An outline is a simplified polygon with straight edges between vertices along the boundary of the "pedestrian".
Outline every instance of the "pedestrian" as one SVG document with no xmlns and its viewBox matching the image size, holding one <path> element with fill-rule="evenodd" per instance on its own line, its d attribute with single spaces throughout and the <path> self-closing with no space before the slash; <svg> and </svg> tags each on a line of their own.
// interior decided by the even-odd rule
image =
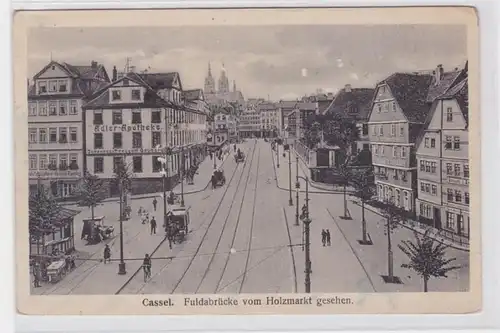
<svg viewBox="0 0 500 333">
<path fill-rule="evenodd" d="M 331 246 L 331 235 L 329 229 L 326 229 L 326 241 L 328 246 Z"/>
<path fill-rule="evenodd" d="M 213 155 L 211 151 L 209 154 L 210 158 L 211 161 L 213 159 Z"/>
<path fill-rule="evenodd" d="M 103 259 L 105 265 L 108 262 L 110 262 L 110 258 L 111 254 L 110 252 L 110 248 L 108 244 L 106 244 L 104 250 L 104 256 L 103 254 L 104 260 Z"/>
<path fill-rule="evenodd" d="M 322 229 L 321 235 L 323 247 L 324 246 L 326 245 L 326 239 L 327 235 L 325 229 Z"/>
<path fill-rule="evenodd" d="M 39 267 L 37 263 L 36 262 L 33 266 L 33 276 L 34 278 L 33 283 L 35 288 L 40 287 L 41 287 L 39 279 Z"/>
<path fill-rule="evenodd" d="M 157 223 L 154 217 L 153 216 L 150 222 L 151 231 L 151 235 L 154 234 L 156 234 L 156 231 Z"/>
<path fill-rule="evenodd" d="M 157 200 L 156 197 L 154 198 L 152 204 L 153 202 L 154 211 L 156 211 L 157 204 Z"/>
<path fill-rule="evenodd" d="M 214 190 L 216 186 L 216 178 L 214 173 L 211 177 L 212 189 Z"/>
</svg>

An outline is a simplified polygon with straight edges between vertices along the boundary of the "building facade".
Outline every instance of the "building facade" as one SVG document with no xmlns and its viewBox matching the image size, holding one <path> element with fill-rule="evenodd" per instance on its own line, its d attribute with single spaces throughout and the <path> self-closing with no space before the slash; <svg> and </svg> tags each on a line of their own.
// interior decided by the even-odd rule
<svg viewBox="0 0 500 333">
<path fill-rule="evenodd" d="M 239 128 L 238 130 L 241 138 L 246 138 L 259 137 L 261 133 L 261 120 L 260 115 L 256 108 L 247 106 L 246 110 L 240 114 L 239 120 L 240 120 L 239 124 Z"/>
<path fill-rule="evenodd" d="M 279 134 L 279 107 L 275 103 L 269 102 L 263 102 L 256 107 L 260 117 L 260 137 L 277 137 Z"/>
<path fill-rule="evenodd" d="M 185 170 L 202 159 L 204 152 L 203 146 L 206 139 L 206 114 L 194 108 L 189 108 L 185 105 L 182 93 L 182 85 L 178 73 L 137 74 L 129 72 L 118 80 L 114 69 L 114 81 L 97 94 L 84 106 L 86 135 L 85 146 L 86 169 L 109 182 L 109 195 L 113 196 L 118 194 L 119 189 L 114 179 L 114 170 L 119 163 L 124 163 L 133 174 L 131 193 L 137 194 L 161 191 L 162 185 L 163 170 L 166 170 L 167 182 L 169 188 L 179 181 L 181 170 Z M 166 166 L 161 163 L 159 158 L 167 156 Z M 171 154 L 166 156 L 167 148 L 171 148 Z"/>
<path fill-rule="evenodd" d="M 468 88 L 467 79 L 463 79 L 434 101 L 431 111 L 429 121 L 420 139 L 417 152 L 418 174 L 418 186 L 417 213 L 419 219 L 436 228 L 447 230 L 456 234 L 468 237 L 470 226 L 469 206 L 470 202 L 469 187 L 469 178 L 468 115 Z"/>
<path fill-rule="evenodd" d="M 216 80 L 212 72 L 210 62 L 208 66 L 207 76 L 205 77 L 204 90 L 204 95 L 207 102 L 211 105 L 223 105 L 227 103 L 235 103 L 243 106 L 245 101 L 243 95 L 241 91 L 237 89 L 236 85 L 236 81 L 233 81 L 232 90 L 230 88 L 230 82 L 224 64 L 222 64 L 221 72 L 216 86 Z"/>
<path fill-rule="evenodd" d="M 33 85 L 29 87 L 28 95 L 29 173 L 30 190 L 35 189 L 38 184 L 49 187 L 53 196 L 57 198 L 68 198 L 72 197 L 85 168 L 83 149 L 84 145 L 84 139 L 82 105 L 89 96 L 110 82 L 108 75 L 104 67 L 92 61 L 90 66 L 77 66 L 62 62 L 52 61 L 33 77 Z"/>
</svg>

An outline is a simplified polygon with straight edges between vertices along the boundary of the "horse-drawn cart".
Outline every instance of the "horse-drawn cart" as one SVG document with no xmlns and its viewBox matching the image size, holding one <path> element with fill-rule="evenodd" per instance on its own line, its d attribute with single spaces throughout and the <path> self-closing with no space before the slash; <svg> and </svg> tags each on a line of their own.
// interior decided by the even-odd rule
<svg viewBox="0 0 500 333">
<path fill-rule="evenodd" d="M 61 259 L 51 263 L 47 268 L 46 270 L 49 282 L 53 283 L 57 282 L 61 280 L 65 274 L 67 269 L 66 266 L 66 261 L 65 259 Z"/>
<path fill-rule="evenodd" d="M 104 225 L 104 216 L 98 217 L 83 219 L 82 238 L 87 240 L 87 245 L 96 244 L 102 241 L 114 236 L 114 227 L 110 226 Z"/>
<path fill-rule="evenodd" d="M 237 163 L 239 163 L 244 162 L 245 158 L 245 154 L 244 153 L 240 151 L 240 152 L 235 154 L 234 156 L 236 164 Z"/>
<path fill-rule="evenodd" d="M 189 213 L 189 207 L 183 207 L 176 205 L 170 207 L 170 209 L 166 216 L 168 216 L 166 229 L 168 238 L 175 243 L 180 243 L 184 241 L 186 236 L 189 231 L 190 216 Z"/>
<path fill-rule="evenodd" d="M 212 177 L 212 184 L 214 188 L 217 187 L 224 186 L 226 181 L 226 179 L 222 170 L 215 170 Z"/>
</svg>

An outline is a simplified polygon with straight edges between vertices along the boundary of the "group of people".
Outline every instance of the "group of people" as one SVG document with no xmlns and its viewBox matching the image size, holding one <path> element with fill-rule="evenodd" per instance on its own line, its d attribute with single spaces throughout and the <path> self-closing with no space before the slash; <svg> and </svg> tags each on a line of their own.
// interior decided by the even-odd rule
<svg viewBox="0 0 500 333">
<path fill-rule="evenodd" d="M 154 216 L 150 217 L 150 213 L 141 206 L 138 211 L 138 216 L 141 218 L 142 224 L 149 224 L 151 232 L 150 230 L 151 235 L 156 234 L 157 224 L 157 223 Z M 156 210 L 157 201 L 155 197 L 153 200 L 153 205 L 155 212 Z"/>
<path fill-rule="evenodd" d="M 331 246 L 331 237 L 329 229 L 322 229 L 321 235 L 322 239 L 322 242 L 323 246 Z"/>
</svg>

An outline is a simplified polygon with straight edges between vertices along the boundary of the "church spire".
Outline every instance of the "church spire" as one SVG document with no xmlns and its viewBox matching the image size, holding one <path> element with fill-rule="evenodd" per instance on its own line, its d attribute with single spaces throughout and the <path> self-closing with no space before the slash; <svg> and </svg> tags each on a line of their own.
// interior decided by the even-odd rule
<svg viewBox="0 0 500 333">
<path fill-rule="evenodd" d="M 211 65 L 209 61 L 208 64 L 208 76 L 211 77 L 212 76 L 211 69 Z"/>
<path fill-rule="evenodd" d="M 236 82 L 237 81 L 233 80 L 233 91 L 236 92 L 237 91 L 236 88 Z"/>
</svg>

